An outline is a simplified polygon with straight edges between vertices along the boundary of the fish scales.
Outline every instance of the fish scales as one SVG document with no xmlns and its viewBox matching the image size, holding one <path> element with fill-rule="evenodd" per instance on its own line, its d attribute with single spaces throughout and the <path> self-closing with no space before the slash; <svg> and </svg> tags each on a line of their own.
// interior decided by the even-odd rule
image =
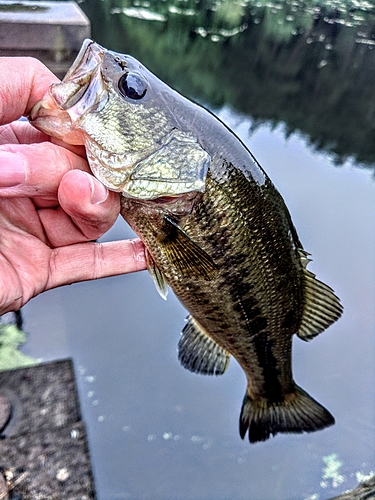
<svg viewBox="0 0 375 500">
<path fill-rule="evenodd" d="M 216 182 L 209 176 L 202 199 L 194 205 L 192 212 L 180 222 L 181 228 L 213 258 L 219 270 L 217 276 L 209 281 L 177 275 L 163 252 L 153 251 L 153 257 L 166 276 L 167 280 L 181 301 L 212 339 L 233 355 L 241 365 L 248 377 L 253 396 L 282 400 L 293 388 L 290 366 L 291 336 L 298 331 L 301 314 L 301 270 L 296 259 L 285 258 L 285 262 L 279 256 L 296 252 L 284 226 L 288 223 L 278 209 L 270 219 L 272 223 L 272 231 L 280 234 L 270 240 L 263 214 L 272 211 L 272 205 L 263 206 L 268 199 L 256 183 L 251 184 L 234 167 L 226 166 L 233 171 L 228 183 Z M 137 207 L 138 201 L 122 198 L 122 213 L 150 249 L 157 247 L 157 232 L 148 230 L 149 219 L 144 217 L 142 207 Z M 251 205 L 244 201 L 248 197 L 253 200 Z M 270 241 L 274 243 L 274 248 L 270 248 Z M 286 276 L 280 280 L 281 272 Z"/>
<path fill-rule="evenodd" d="M 165 298 L 169 285 L 189 312 L 178 346 L 179 360 L 184 367 L 196 373 L 218 375 L 224 373 L 232 355 L 244 370 L 248 383 L 240 415 L 240 434 L 243 439 L 247 432 L 250 442 L 262 441 L 280 432 L 311 432 L 334 424 L 334 419 L 329 412 L 294 383 L 292 372 L 291 350 L 293 334 L 305 340 L 312 339 L 340 317 L 343 308 L 331 288 L 321 282 L 307 269 L 309 254 L 304 251 L 284 201 L 256 160 L 236 136 L 214 116 L 169 88 L 132 57 L 107 50 L 88 39 L 61 84 L 53 85 L 45 98 L 33 108 L 29 119 L 38 129 L 74 144 L 85 144 L 92 171 L 108 188 L 121 193 L 121 214 L 144 242 L 147 266 L 159 292 Z"/>
</svg>

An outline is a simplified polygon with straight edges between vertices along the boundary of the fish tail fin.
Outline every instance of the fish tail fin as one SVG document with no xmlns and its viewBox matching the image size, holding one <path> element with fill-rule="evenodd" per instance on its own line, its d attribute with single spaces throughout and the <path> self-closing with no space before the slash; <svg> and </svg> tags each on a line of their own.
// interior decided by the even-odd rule
<svg viewBox="0 0 375 500">
<path fill-rule="evenodd" d="M 300 388 L 297 385 L 295 391 L 287 396 L 283 401 L 273 402 L 262 399 L 257 400 L 252 398 L 247 391 L 244 398 L 240 418 L 240 433 L 242 440 L 248 430 L 249 436 L 250 443 L 267 440 L 270 436 L 279 433 L 295 433 L 312 432 L 329 426 L 334 424 L 334 418 L 326 409 Z"/>
</svg>

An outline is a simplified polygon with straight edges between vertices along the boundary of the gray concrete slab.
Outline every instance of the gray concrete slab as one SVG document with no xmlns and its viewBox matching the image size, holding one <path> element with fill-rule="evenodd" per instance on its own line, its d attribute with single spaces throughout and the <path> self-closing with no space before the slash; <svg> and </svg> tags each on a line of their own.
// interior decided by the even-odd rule
<svg viewBox="0 0 375 500">
<path fill-rule="evenodd" d="M 11 405 L 11 418 L 0 434 L 0 498 L 10 498 L 59 500 L 65 498 L 72 500 L 96 500 L 87 442 L 85 427 L 81 419 L 72 363 L 70 359 L 27 368 L 0 373 L 0 392 L 3 404 L 7 398 Z"/>
<path fill-rule="evenodd" d="M 78 52 L 84 39 L 90 36 L 90 21 L 75 2 L 56 2 L 23 0 L 15 2 L 4 0 L 0 0 L 0 56 L 30 56 L 37 57 L 60 77 L 65 73 Z"/>
</svg>

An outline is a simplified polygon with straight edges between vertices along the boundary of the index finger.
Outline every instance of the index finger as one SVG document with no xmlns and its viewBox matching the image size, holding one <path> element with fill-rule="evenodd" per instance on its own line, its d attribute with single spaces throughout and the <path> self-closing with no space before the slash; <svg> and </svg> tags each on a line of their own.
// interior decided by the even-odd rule
<svg viewBox="0 0 375 500">
<path fill-rule="evenodd" d="M 62 178 L 70 170 L 77 169 L 90 172 L 88 165 L 85 159 L 69 150 L 49 142 L 41 142 L 43 143 L 25 144 L 6 144 L 0 146 L 0 193 L 2 197 L 25 197 L 38 198 L 57 201 L 57 191 Z"/>
<path fill-rule="evenodd" d="M 0 60 L 0 125 L 9 123 L 29 113 L 33 105 L 45 95 L 51 83 L 59 82 L 58 78 L 39 61 L 37 59 L 26 57 L 2 57 Z"/>
</svg>

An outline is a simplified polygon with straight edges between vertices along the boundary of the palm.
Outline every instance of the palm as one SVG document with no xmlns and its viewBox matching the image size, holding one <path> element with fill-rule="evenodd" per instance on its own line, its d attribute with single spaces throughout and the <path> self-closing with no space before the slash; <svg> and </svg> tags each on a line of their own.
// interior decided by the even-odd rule
<svg viewBox="0 0 375 500">
<path fill-rule="evenodd" d="M 46 289 L 49 275 L 49 269 L 53 252 L 46 242 L 46 238 L 35 207 L 31 199 L 18 199 L 12 200 L 0 199 L 0 232 L 1 236 L 0 249 L 0 310 L 4 304 L 12 303 L 11 310 L 16 310 L 32 297 Z"/>
<path fill-rule="evenodd" d="M 51 184 L 39 194 L 37 183 L 45 184 L 42 172 L 34 172 L 34 186 L 29 185 L 27 189 L 36 196 L 17 196 L 16 188 L 7 188 L 0 201 L 0 311 L 5 303 L 13 302 L 12 309 L 17 309 L 37 294 L 56 285 L 53 281 L 55 274 L 56 261 L 59 252 L 57 248 L 88 239 L 77 227 L 69 216 L 64 212 L 59 204 L 58 197 L 59 182 L 62 178 L 55 178 Z M 29 145 L 38 144 L 43 147 L 41 143 L 47 137 L 34 130 L 27 122 L 16 122 L 0 128 L 0 144 L 15 145 L 29 143 Z M 85 166 L 83 161 L 78 157 L 74 158 L 74 153 L 66 151 L 76 161 L 78 168 Z M 47 143 L 44 148 L 54 147 Z"/>
</svg>

